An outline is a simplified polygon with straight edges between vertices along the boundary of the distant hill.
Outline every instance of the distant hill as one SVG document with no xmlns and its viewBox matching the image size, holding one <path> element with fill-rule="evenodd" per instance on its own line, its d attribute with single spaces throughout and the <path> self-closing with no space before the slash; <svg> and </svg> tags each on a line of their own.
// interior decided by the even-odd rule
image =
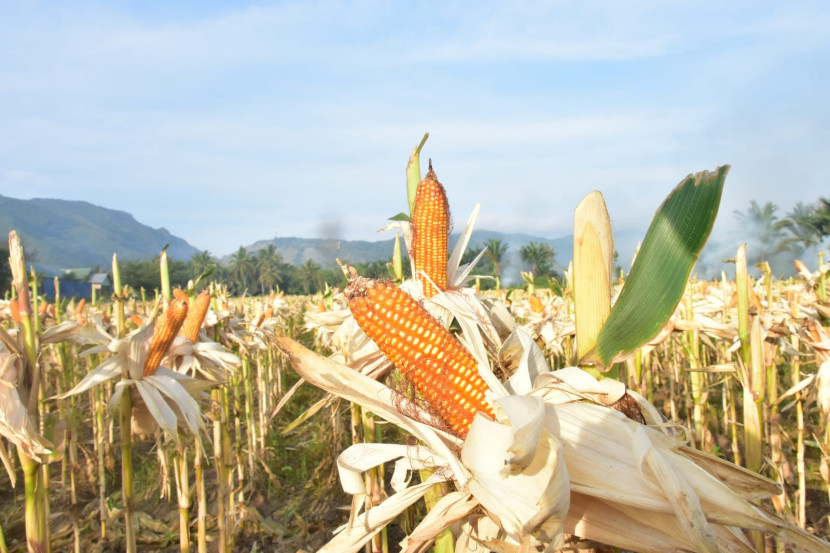
<svg viewBox="0 0 830 553">
<path fill-rule="evenodd" d="M 104 208 L 87 202 L 50 199 L 17 200 L 0 195 L 0 231 L 6 234 L 13 228 L 21 235 L 27 252 L 40 266 L 52 269 L 96 266 L 109 267 L 113 253 L 117 253 L 120 261 L 153 258 L 165 244 L 170 244 L 168 251 L 173 259 L 188 260 L 199 250 L 163 228 L 155 229 L 138 222 L 127 212 Z M 273 244 L 287 263 L 298 266 L 310 259 L 325 268 L 336 268 L 336 259 L 356 263 L 389 259 L 393 253 L 394 235 L 384 240 L 372 241 L 284 237 L 257 241 L 245 247 L 250 254 Z M 499 239 L 509 246 L 502 267 L 505 284 L 520 280 L 520 248 L 532 241 L 551 244 L 555 253 L 555 268 L 560 271 L 566 268 L 573 255 L 573 237 L 569 236 L 552 239 L 526 234 L 475 230 L 468 246 L 475 249 L 491 239 Z M 628 269 L 638 241 L 644 237 L 644 232 L 624 231 L 615 233 L 615 247 L 619 253 L 619 264 Z M 229 254 L 220 259 L 220 264 L 227 264 L 230 259 Z M 456 232 L 452 239 L 453 246 L 459 236 Z"/>
<path fill-rule="evenodd" d="M 325 268 L 336 268 L 336 259 L 357 263 L 385 259 L 392 255 L 394 244 L 394 237 L 386 240 L 374 241 L 344 240 L 316 238 L 279 237 L 277 238 L 257 241 L 245 247 L 249 253 L 254 253 L 271 245 L 275 246 L 285 262 L 297 266 L 311 260 Z M 220 259 L 220 263 L 225 264 L 229 261 L 231 256 L 227 255 Z"/>
<path fill-rule="evenodd" d="M 66 267 L 100 266 L 106 268 L 110 267 L 113 253 L 117 253 L 120 261 L 147 259 L 159 254 L 164 245 L 169 243 L 168 254 L 175 259 L 188 260 L 198 250 L 182 239 L 173 235 L 164 228 L 155 229 L 140 223 L 129 213 L 100 207 L 87 202 L 50 199 L 19 200 L 0 195 L 0 231 L 6 235 L 14 228 L 22 238 L 27 253 L 41 264 Z"/>
<path fill-rule="evenodd" d="M 325 268 L 336 268 L 336 259 L 356 263 L 388 259 L 393 254 L 394 238 L 376 241 L 355 241 L 331 239 L 319 239 L 288 237 L 280 237 L 272 239 L 258 241 L 246 246 L 247 252 L 254 253 L 273 244 L 284 260 L 293 265 L 301 265 L 310 259 Z M 507 233 L 485 230 L 475 230 L 467 247 L 472 248 L 481 246 L 490 239 L 499 239 L 508 246 L 503 267 L 504 281 L 507 283 L 520 280 L 521 261 L 519 255 L 520 248 L 532 241 L 550 244 L 555 252 L 555 268 L 560 271 L 565 270 L 573 255 L 573 235 L 552 239 L 518 233 Z M 615 247 L 619 253 L 618 263 L 627 270 L 632 259 L 638 243 L 644 236 L 646 232 L 632 231 L 615 232 Z M 231 256 L 225 256 L 219 261 L 223 264 L 227 264 Z M 452 236 L 452 246 L 459 239 L 457 233 Z"/>
</svg>

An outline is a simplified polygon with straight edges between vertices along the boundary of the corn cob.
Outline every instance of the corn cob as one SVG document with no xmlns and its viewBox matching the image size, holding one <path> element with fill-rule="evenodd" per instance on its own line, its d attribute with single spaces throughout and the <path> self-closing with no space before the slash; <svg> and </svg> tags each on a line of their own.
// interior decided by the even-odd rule
<svg viewBox="0 0 830 553">
<path fill-rule="evenodd" d="M 82 325 L 86 324 L 86 319 L 83 313 L 85 306 L 86 301 L 85 298 L 81 298 L 77 304 L 75 308 L 74 314 L 74 318 L 78 324 Z"/>
<path fill-rule="evenodd" d="M 415 268 L 422 283 L 426 297 L 431 297 L 448 287 L 447 272 L 447 254 L 450 225 L 450 216 L 448 203 L 444 187 L 437 179 L 430 160 L 429 170 L 417 188 L 411 220 L 412 235 L 412 254 Z"/>
<path fill-rule="evenodd" d="M 209 307 L 211 299 L 210 294 L 206 291 L 202 291 L 192 302 L 189 307 L 186 319 L 181 328 L 181 334 L 192 342 L 196 342 L 201 328 Z"/>
<path fill-rule="evenodd" d="M 541 299 L 535 294 L 530 296 L 529 301 L 531 311 L 538 314 L 542 314 L 544 312 L 544 308 Z"/>
<path fill-rule="evenodd" d="M 479 374 L 476 360 L 446 328 L 410 296 L 389 281 L 368 279 L 354 276 L 345 291 L 352 312 L 358 324 L 414 387 L 436 413 L 457 436 L 465 437 L 476 413 L 481 411 L 493 417 L 493 412 L 485 397 L 487 386 Z"/>
<path fill-rule="evenodd" d="M 268 306 L 262 314 L 256 319 L 255 324 L 255 328 L 260 328 L 262 324 L 273 316 L 273 306 Z"/>
<path fill-rule="evenodd" d="M 142 375 L 144 377 L 154 374 L 182 325 L 187 315 L 188 309 L 188 305 L 186 300 L 176 299 L 170 303 L 163 316 L 158 319 L 155 326 L 151 343 L 146 357 Z"/>
<path fill-rule="evenodd" d="M 22 319 L 19 306 L 17 299 L 12 299 L 9 303 L 10 312 L 13 319 L 16 323 L 21 323 Z"/>
</svg>

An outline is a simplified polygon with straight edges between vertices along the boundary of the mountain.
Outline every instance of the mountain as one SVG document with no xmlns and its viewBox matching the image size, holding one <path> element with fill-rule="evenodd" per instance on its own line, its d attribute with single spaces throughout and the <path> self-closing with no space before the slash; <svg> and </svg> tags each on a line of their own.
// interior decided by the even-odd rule
<svg viewBox="0 0 830 553">
<path fill-rule="evenodd" d="M 173 259 L 189 260 L 197 249 L 163 228 L 154 229 L 139 222 L 129 213 L 100 207 L 87 202 L 50 199 L 19 200 L 0 195 L 0 230 L 6 234 L 14 228 L 22 238 L 28 258 L 42 265 L 57 268 L 101 266 L 109 267 L 113 253 L 117 253 L 120 261 L 148 259 L 158 255 L 164 245 L 169 244 L 168 252 Z M 301 238 L 288 237 L 257 241 L 245 247 L 250 254 L 273 244 L 287 263 L 298 266 L 310 259 L 325 268 L 336 268 L 336 259 L 354 263 L 389 259 L 393 253 L 394 238 L 392 234 L 389 239 L 374 241 Z M 573 239 L 571 235 L 553 239 L 526 234 L 475 230 L 468 246 L 475 249 L 491 239 L 499 239 L 509 246 L 502 266 L 504 283 L 520 281 L 520 248 L 532 241 L 550 244 L 555 252 L 555 268 L 561 272 L 572 259 Z M 619 264 L 627 269 L 637 245 L 646 233 L 638 231 L 616 231 L 615 247 L 619 253 Z M 230 255 L 221 258 L 220 263 L 227 264 L 230 259 Z M 451 239 L 452 246 L 459 239 L 457 232 Z"/>
<path fill-rule="evenodd" d="M 182 239 L 173 235 L 164 228 L 155 229 L 136 221 L 132 215 L 126 212 L 104 208 L 87 202 L 50 199 L 19 200 L 0 195 L 0 231 L 6 234 L 13 229 L 21 236 L 28 258 L 41 264 L 65 267 L 111 266 L 112 254 L 116 252 L 120 261 L 147 259 L 159 254 L 165 244 L 169 244 L 168 253 L 173 259 L 186 260 L 199 251 Z"/>
<path fill-rule="evenodd" d="M 394 238 L 376 241 L 358 241 L 285 237 L 257 241 L 245 247 L 248 252 L 255 254 L 259 250 L 273 245 L 287 263 L 297 266 L 311 260 L 325 268 L 333 269 L 337 267 L 336 259 L 353 263 L 389 259 L 393 252 Z M 521 262 L 519 254 L 519 249 L 532 241 L 550 244 L 555 252 L 555 268 L 561 272 L 566 268 L 573 255 L 573 235 L 553 239 L 518 233 L 508 233 L 486 230 L 477 230 L 472 233 L 468 248 L 480 247 L 490 239 L 500 239 L 508 247 L 502 267 L 504 283 L 518 282 L 520 277 Z M 628 269 L 638 243 L 646 233 L 642 231 L 620 231 L 615 233 L 615 249 L 619 252 L 618 265 Z M 459 234 L 455 233 L 451 241 L 451 249 L 458 239 Z M 227 265 L 231 256 L 225 256 L 219 262 Z"/>
<path fill-rule="evenodd" d="M 391 257 L 394 245 L 394 238 L 377 241 L 346 240 L 315 238 L 280 237 L 275 239 L 261 240 L 244 247 L 250 253 L 254 253 L 271 245 L 275 246 L 285 262 L 298 267 L 310 259 L 325 268 L 336 268 L 336 259 L 356 263 L 385 259 Z M 221 264 L 227 264 L 232 256 L 228 255 L 219 260 Z"/>
</svg>

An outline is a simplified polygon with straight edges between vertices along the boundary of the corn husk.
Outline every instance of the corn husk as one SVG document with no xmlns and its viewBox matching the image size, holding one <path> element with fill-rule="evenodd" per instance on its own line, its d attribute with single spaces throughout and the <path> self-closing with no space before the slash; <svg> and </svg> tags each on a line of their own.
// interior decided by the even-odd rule
<svg viewBox="0 0 830 553">
<path fill-rule="evenodd" d="M 827 551 L 827 544 L 761 509 L 752 502 L 760 496 L 756 490 L 777 491 L 776 483 L 725 463 L 693 458 L 672 428 L 639 424 L 606 405 L 620 396 L 619 382 L 597 380 L 577 368 L 540 374 L 529 394 L 511 394 L 495 399 L 497 422 L 478 414 L 463 445 L 429 424 L 429 416 L 384 385 L 314 353 L 288 338 L 279 338 L 278 345 L 287 354 L 296 370 L 309 382 L 356 403 L 411 432 L 426 445 L 416 448 L 406 447 L 389 452 L 411 470 L 431 464 L 439 478 L 451 479 L 460 493 L 470 494 L 500 531 L 497 539 L 502 545 L 554 551 L 563 546 L 566 534 L 618 547 L 641 551 L 748 551 L 749 546 L 738 528 L 768 531 L 800 551 Z M 353 511 L 353 523 L 344 527 L 323 551 L 353 551 L 424 493 L 423 484 L 407 485 L 368 512 Z M 344 489 L 358 496 L 363 493 L 361 473 L 390 459 L 352 448 L 343 453 L 349 460 L 339 462 Z M 494 536 L 477 536 L 472 520 L 467 527 L 468 540 L 491 540 Z M 461 444 L 460 460 L 454 453 Z"/>
<path fill-rule="evenodd" d="M 152 375 L 143 376 L 142 372 L 150 340 L 153 334 L 155 321 L 152 316 L 147 323 L 123 338 L 112 338 L 102 328 L 91 332 L 79 332 L 75 334 L 82 342 L 98 341 L 98 345 L 84 351 L 83 356 L 95 353 L 107 353 L 111 355 L 88 374 L 69 391 L 55 396 L 50 399 L 61 399 L 84 392 L 109 380 L 121 379 L 115 384 L 108 406 L 111 412 L 116 412 L 120 405 L 123 394 L 127 391 L 135 401 L 134 412 L 135 418 L 156 424 L 180 447 L 179 427 L 189 430 L 199 441 L 206 430 L 199 403 L 192 397 L 208 387 L 215 385 L 213 381 L 198 380 L 162 366 Z M 142 416 L 141 411 L 146 411 L 148 416 Z"/>
<path fill-rule="evenodd" d="M 479 372 L 491 389 L 487 396 L 497 420 L 478 414 L 464 443 L 442 431 L 426 411 L 374 379 L 383 373 L 366 369 L 383 362 L 378 350 L 345 312 L 338 319 L 309 316 L 328 336 L 326 343 L 335 353 L 326 359 L 286 338 L 278 338 L 278 345 L 305 380 L 335 395 L 353 402 L 411 433 L 423 445 L 377 449 L 358 444 L 344 451 L 338 463 L 343 488 L 355 496 L 350 520 L 321 551 L 356 551 L 406 507 L 424 495 L 428 482 L 451 481 L 455 487 L 402 544 L 402 551 L 423 551 L 437 534 L 453 523 L 456 552 L 492 551 L 518 553 L 547 551 L 593 542 L 635 551 L 753 551 L 743 532 L 749 529 L 767 532 L 796 551 L 830 551 L 828 544 L 762 509 L 757 503 L 781 492 L 779 485 L 769 479 L 688 447 L 683 430 L 667 423 L 654 406 L 618 381 L 598 380 L 575 366 L 551 372 L 537 340 L 557 355 L 571 355 L 574 320 L 560 297 L 549 297 L 541 314 L 516 301 L 511 309 L 523 321 L 520 325 L 498 302 L 484 300 L 468 290 L 453 288 L 426 299 L 418 282 L 409 280 L 401 286 L 446 325 L 460 328 L 459 338 L 479 362 Z M 658 346 L 684 324 L 700 331 L 702 341 L 710 338 L 732 339 L 738 348 L 736 325 L 719 321 L 736 321 L 727 291 L 694 294 L 692 318 L 680 307 L 644 350 Z M 363 511 L 363 473 L 386 462 L 395 462 L 396 472 L 433 468 L 431 480 L 421 484 L 394 477 L 393 494 L 367 512 Z M 476 216 L 476 210 L 448 262 L 452 285 L 460 287 L 471 271 L 457 267 Z M 763 335 L 772 340 L 788 306 L 765 306 L 760 321 Z M 636 405 L 645 424 L 626 417 L 615 406 L 622 400 Z M 497 358 L 508 378 L 503 382 L 493 374 L 489 359 Z M 819 315 L 810 304 L 800 311 L 813 319 Z"/>
<path fill-rule="evenodd" d="M 21 449 L 28 456 L 37 460 L 40 455 L 49 455 L 51 444 L 39 434 L 33 423 L 26 406 L 19 395 L 17 387 L 20 370 L 20 356 L 7 352 L 0 344 L 0 434 Z M 7 451 L 3 448 L 0 452 L 0 457 L 14 484 L 15 478 Z"/>
</svg>

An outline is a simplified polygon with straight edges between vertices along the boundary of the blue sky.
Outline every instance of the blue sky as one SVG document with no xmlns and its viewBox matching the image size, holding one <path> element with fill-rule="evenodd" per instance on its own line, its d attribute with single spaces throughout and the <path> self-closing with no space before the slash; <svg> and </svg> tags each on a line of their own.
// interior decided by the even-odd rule
<svg viewBox="0 0 830 553">
<path fill-rule="evenodd" d="M 448 193 L 458 229 L 477 202 L 482 204 L 479 228 L 557 237 L 570 233 L 575 205 L 592 189 L 603 191 L 616 229 L 645 229 L 655 209 L 674 185 L 691 172 L 732 163 L 716 232 L 725 232 L 751 199 L 779 204 L 782 216 L 796 203 L 830 195 L 830 3 L 824 2 L 371 2 L 0 2 L 0 194 L 19 198 L 46 197 L 83 200 L 129 212 L 146 225 L 165 228 L 217 256 L 274 235 L 375 240 L 386 218 L 406 209 L 404 164 L 425 131 L 431 132 L 425 150 Z"/>
</svg>

